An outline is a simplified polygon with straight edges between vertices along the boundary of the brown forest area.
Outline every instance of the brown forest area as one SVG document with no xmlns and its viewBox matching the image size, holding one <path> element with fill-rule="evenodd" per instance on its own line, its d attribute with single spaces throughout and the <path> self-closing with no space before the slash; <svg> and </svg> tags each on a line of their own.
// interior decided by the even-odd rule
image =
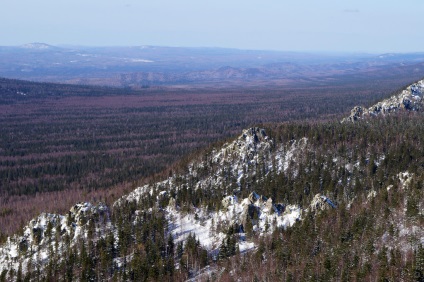
<svg viewBox="0 0 424 282">
<path fill-rule="evenodd" d="M 337 119 L 347 114 L 352 107 L 358 104 L 368 105 L 422 77 L 405 73 L 401 75 L 375 78 L 345 76 L 325 81 L 307 81 L 278 88 L 252 88 L 208 90 L 159 88 L 136 91 L 132 90 L 32 83 L 5 80 L 1 81 L 0 96 L 0 238 L 12 234 L 27 221 L 41 212 L 66 212 L 73 203 L 81 201 L 103 201 L 110 203 L 130 189 L 160 173 L 167 173 L 166 169 L 188 154 L 206 147 L 213 143 L 238 134 L 242 129 L 254 124 L 295 120 Z"/>
</svg>

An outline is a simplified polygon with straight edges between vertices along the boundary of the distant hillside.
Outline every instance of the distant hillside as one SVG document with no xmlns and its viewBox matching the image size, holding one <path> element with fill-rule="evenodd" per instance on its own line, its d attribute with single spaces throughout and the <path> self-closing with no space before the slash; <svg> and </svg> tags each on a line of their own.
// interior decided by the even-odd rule
<svg viewBox="0 0 424 282">
<path fill-rule="evenodd" d="M 194 48 L 147 46 L 121 47 L 87 47 L 71 46 L 57 47 L 42 43 L 30 43 L 22 46 L 10 47 L 0 47 L 0 77 L 47 82 L 51 82 L 137 88 L 162 85 L 197 86 L 206 85 L 214 87 L 270 85 L 287 85 L 287 83 L 297 83 L 310 79 L 323 82 L 329 79 L 334 79 L 342 75 L 358 75 L 374 77 L 381 77 L 383 73 L 390 74 L 419 71 L 423 69 L 424 53 L 371 55 L 367 54 L 336 54 L 287 52 L 252 50 L 243 50 L 219 48 Z"/>
<path fill-rule="evenodd" d="M 129 90 L 127 88 L 126 90 L 107 87 L 94 87 L 65 84 L 51 83 L 43 82 L 45 83 L 21 80 L 2 78 L 0 76 L 0 104 L 11 104 L 31 100 L 45 98 L 54 98 L 78 96 L 87 97 L 103 96 L 116 95 L 129 94 Z"/>
</svg>

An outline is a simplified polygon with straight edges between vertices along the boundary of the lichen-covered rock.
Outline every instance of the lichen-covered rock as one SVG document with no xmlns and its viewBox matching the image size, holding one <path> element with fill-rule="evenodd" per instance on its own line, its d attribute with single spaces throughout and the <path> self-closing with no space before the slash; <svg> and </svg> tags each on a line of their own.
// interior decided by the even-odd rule
<svg viewBox="0 0 424 282">
<path fill-rule="evenodd" d="M 269 198 L 265 203 L 265 210 L 269 212 L 273 212 L 274 211 L 274 207 L 272 198 Z"/>
<path fill-rule="evenodd" d="M 233 205 L 237 202 L 237 198 L 234 196 L 227 196 L 226 197 L 225 196 L 221 202 L 222 206 L 222 207 L 224 210 L 229 209 L 227 208 L 231 205 Z"/>
<path fill-rule="evenodd" d="M 317 194 L 316 194 L 311 202 L 310 207 L 310 211 L 315 213 L 316 212 L 327 209 L 328 208 L 328 204 L 324 201 L 324 199 L 320 193 L 319 193 Z"/>
<path fill-rule="evenodd" d="M 168 205 L 171 209 L 175 209 L 176 207 L 176 202 L 175 198 L 171 197 L 170 197 Z"/>
<path fill-rule="evenodd" d="M 413 174 L 412 174 L 407 171 L 406 172 L 402 172 L 398 174 L 398 178 L 400 182 L 402 190 L 403 189 L 407 188 L 411 185 L 413 178 Z"/>
<path fill-rule="evenodd" d="M 351 111 L 351 112 L 350 116 L 345 119 L 353 122 L 356 121 L 362 117 L 364 113 L 364 108 L 360 106 L 355 106 Z"/>
</svg>

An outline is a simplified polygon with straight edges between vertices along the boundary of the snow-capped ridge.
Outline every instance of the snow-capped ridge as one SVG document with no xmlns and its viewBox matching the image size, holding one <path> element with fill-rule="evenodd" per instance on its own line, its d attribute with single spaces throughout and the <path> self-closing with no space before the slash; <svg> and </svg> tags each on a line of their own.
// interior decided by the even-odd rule
<svg viewBox="0 0 424 282">
<path fill-rule="evenodd" d="M 189 234 L 194 234 L 205 248 L 211 252 L 217 252 L 226 235 L 226 229 L 232 226 L 239 226 L 238 243 L 240 251 L 244 252 L 255 248 L 254 243 L 245 238 L 254 233 L 260 235 L 268 234 L 277 228 L 289 228 L 302 219 L 303 209 L 299 206 L 292 203 L 276 203 L 273 199 L 250 190 L 248 183 L 262 181 L 256 174 L 260 170 L 262 176 L 273 172 L 277 174 L 283 172 L 298 173 L 297 164 L 308 149 L 308 139 L 304 138 L 284 142 L 276 147 L 273 141 L 262 128 L 254 127 L 245 130 L 235 139 L 192 160 L 182 172 L 173 174 L 166 179 L 139 187 L 114 202 L 113 207 L 119 209 L 131 202 L 139 202 L 143 199 L 155 200 L 155 205 L 145 210 L 142 205 L 138 205 L 135 214 L 155 209 L 164 213 L 168 222 L 167 232 L 173 236 L 176 242 L 183 242 Z M 81 240 L 87 240 L 91 229 L 95 228 L 97 236 L 103 236 L 108 230 L 114 232 L 117 228 L 110 220 L 108 207 L 103 204 L 78 203 L 72 207 L 67 215 L 43 214 L 29 222 L 25 228 L 22 236 L 12 236 L 0 249 L 0 272 L 4 269 L 18 269 L 20 262 L 24 269 L 30 259 L 38 261 L 42 269 L 49 260 L 49 252 L 52 248 L 59 256 L 65 246 L 67 240 L 74 244 Z M 209 209 L 207 205 L 202 204 L 194 206 L 181 200 L 178 196 L 183 189 L 202 190 L 206 193 L 227 193 L 221 196 L 221 206 L 217 209 Z M 246 197 L 240 198 L 244 191 L 250 192 Z"/>
<path fill-rule="evenodd" d="M 369 108 L 365 108 L 361 106 L 355 106 L 351 111 L 350 115 L 342 120 L 342 122 L 354 122 L 365 118 L 370 116 L 374 116 L 385 115 L 400 111 L 421 111 L 424 109 L 423 105 L 424 87 L 424 79 L 410 85 L 400 93 L 377 103 Z"/>
<path fill-rule="evenodd" d="M 271 153 L 273 142 L 267 135 L 264 129 L 256 127 L 243 130 L 241 135 L 233 141 L 225 144 L 220 148 L 215 148 L 206 156 L 195 160 L 188 165 L 186 173 L 182 174 L 175 174 L 165 180 L 156 183 L 152 185 L 145 185 L 137 188 L 133 191 L 115 202 L 114 205 L 120 205 L 127 201 L 138 200 L 142 197 L 148 195 L 152 196 L 154 192 L 167 191 L 173 188 L 179 189 L 182 185 L 176 185 L 175 183 L 187 180 L 193 177 L 198 178 L 195 189 L 208 189 L 221 186 L 224 180 L 221 176 L 224 169 L 229 168 L 231 176 L 237 176 L 237 184 L 240 188 L 242 179 L 249 173 L 255 174 L 254 168 L 260 164 L 266 163 L 268 168 L 271 164 Z M 284 154 L 285 151 L 283 147 L 280 153 Z M 205 176 L 202 171 L 209 171 Z"/>
<path fill-rule="evenodd" d="M 193 185 L 193 179 L 195 179 L 195 190 L 199 189 L 208 190 L 227 185 L 228 194 L 237 194 L 245 185 L 245 179 L 256 175 L 257 169 L 264 170 L 266 174 L 272 171 L 279 173 L 288 171 L 292 164 L 294 165 L 293 170 L 294 176 L 297 175 L 296 163 L 303 157 L 308 149 L 308 138 L 303 138 L 296 140 L 291 140 L 275 148 L 273 139 L 269 138 L 264 129 L 256 127 L 245 129 L 240 136 L 233 141 L 226 143 L 219 148 L 214 148 L 208 153 L 196 159 L 189 163 L 184 173 L 180 173 L 174 174 L 167 179 L 153 184 L 147 184 L 137 188 L 128 194 L 123 196 L 114 203 L 115 207 L 123 204 L 127 201 L 138 201 L 144 197 L 151 197 L 164 191 L 177 190 Z M 225 184 L 229 177 L 235 179 L 234 185 Z"/>
<path fill-rule="evenodd" d="M 35 42 L 32 43 L 30 43 L 22 45 L 21 48 L 29 49 L 40 50 L 45 50 L 54 48 L 58 48 L 45 43 Z"/>
</svg>

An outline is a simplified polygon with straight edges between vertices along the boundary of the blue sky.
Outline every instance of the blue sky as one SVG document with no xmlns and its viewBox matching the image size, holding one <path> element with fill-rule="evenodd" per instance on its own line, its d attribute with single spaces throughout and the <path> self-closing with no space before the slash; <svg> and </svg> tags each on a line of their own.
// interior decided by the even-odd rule
<svg viewBox="0 0 424 282">
<path fill-rule="evenodd" d="M 378 52 L 409 52 L 424 51 L 424 0 L 385 1 L 379 0 L 358 0 L 354 1 L 332 0 L 242 0 L 178 0 L 154 0 L 150 1 L 132 0 L 2 0 L 2 15 L 0 19 L 0 45 L 19 45 L 31 42 L 42 42 L 55 45 L 62 44 L 96 46 L 127 46 L 150 45 L 206 47 L 227 47 L 245 49 L 256 49 L 298 51 Z"/>
</svg>

